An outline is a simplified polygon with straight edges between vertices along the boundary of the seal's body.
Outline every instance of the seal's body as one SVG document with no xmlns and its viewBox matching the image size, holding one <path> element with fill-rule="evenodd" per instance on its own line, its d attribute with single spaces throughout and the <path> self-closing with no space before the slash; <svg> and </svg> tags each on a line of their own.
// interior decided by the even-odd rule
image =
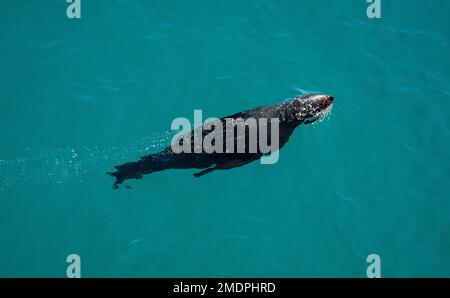
<svg viewBox="0 0 450 298">
<path fill-rule="evenodd" d="M 126 179 L 140 179 L 146 174 L 167 169 L 187 169 L 191 168 L 204 169 L 193 176 L 198 177 L 216 170 L 221 170 L 239 167 L 261 158 L 265 153 L 260 150 L 254 151 L 249 150 L 249 142 L 248 127 L 244 136 L 245 151 L 231 150 L 224 145 L 227 132 L 230 128 L 227 124 L 227 119 L 241 120 L 254 119 L 259 129 L 261 125 L 258 120 L 267 119 L 267 126 L 264 126 L 264 132 L 267 128 L 267 140 L 271 140 L 272 129 L 270 119 L 278 119 L 278 149 L 282 148 L 298 125 L 312 123 L 324 117 L 332 108 L 333 96 L 311 94 L 296 97 L 280 104 L 269 106 L 264 106 L 238 113 L 218 120 L 223 128 L 223 140 L 224 151 L 207 153 L 203 149 L 199 152 L 175 153 L 171 146 L 158 153 L 145 156 L 138 161 L 116 166 L 116 171 L 108 174 L 116 178 L 114 189 Z M 242 142 L 242 135 L 234 133 L 234 138 L 231 142 L 236 150 L 238 142 Z M 204 139 L 211 131 L 211 127 L 203 128 L 200 136 Z M 192 149 L 195 145 L 195 133 L 193 130 L 189 135 Z"/>
</svg>

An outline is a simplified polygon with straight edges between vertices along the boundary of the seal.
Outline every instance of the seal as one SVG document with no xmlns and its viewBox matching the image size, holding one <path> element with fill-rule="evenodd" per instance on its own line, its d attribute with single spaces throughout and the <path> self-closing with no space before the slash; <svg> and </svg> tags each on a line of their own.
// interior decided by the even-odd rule
<svg viewBox="0 0 450 298">
<path fill-rule="evenodd" d="M 245 151 L 241 152 L 227 149 L 223 152 L 208 153 L 203 150 L 195 152 L 185 152 L 175 153 L 172 145 L 158 153 L 143 156 L 140 160 L 115 166 L 116 171 L 107 173 L 116 179 L 113 185 L 115 189 L 127 179 L 142 179 L 143 175 L 168 169 L 203 169 L 193 176 L 199 177 L 217 170 L 225 170 L 239 167 L 260 159 L 266 154 L 260 150 L 254 152 L 249 150 L 250 144 L 247 127 L 245 138 Z M 331 110 L 334 98 L 330 95 L 318 94 L 308 94 L 295 97 L 278 104 L 258 107 L 250 110 L 246 110 L 229 116 L 218 119 L 223 128 L 222 132 L 224 136 L 229 133 L 230 127 L 225 124 L 228 119 L 240 120 L 255 119 L 279 119 L 278 146 L 277 150 L 282 148 L 287 142 L 294 131 L 300 124 L 310 124 L 324 118 Z M 203 125 L 200 136 L 204 139 L 212 130 L 211 126 Z M 191 141 L 191 146 L 195 146 L 195 129 L 188 134 Z M 232 134 L 234 138 L 232 142 L 235 148 L 240 141 L 240 135 Z M 272 132 L 271 125 L 267 125 L 267 134 L 270 138 Z M 256 122 L 258 127 L 261 122 Z M 235 127 L 230 128 L 235 131 Z"/>
</svg>

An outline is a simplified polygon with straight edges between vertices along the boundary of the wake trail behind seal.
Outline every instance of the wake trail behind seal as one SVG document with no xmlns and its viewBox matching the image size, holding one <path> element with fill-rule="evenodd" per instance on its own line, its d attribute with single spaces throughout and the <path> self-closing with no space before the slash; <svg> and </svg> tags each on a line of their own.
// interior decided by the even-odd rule
<svg viewBox="0 0 450 298">
<path fill-rule="evenodd" d="M 99 146 L 68 146 L 63 148 L 47 149 L 41 149 L 34 147 L 27 148 L 26 152 L 23 156 L 13 159 L 4 159 L 0 157 L 0 191 L 4 190 L 11 187 L 23 184 L 44 184 L 48 185 L 55 184 L 61 184 L 76 180 L 82 182 L 84 177 L 89 174 L 97 174 L 102 177 L 105 171 L 112 168 L 112 165 L 156 151 L 166 147 L 176 132 L 172 131 L 160 133 L 154 133 L 131 144 L 124 145 L 103 147 Z"/>
</svg>

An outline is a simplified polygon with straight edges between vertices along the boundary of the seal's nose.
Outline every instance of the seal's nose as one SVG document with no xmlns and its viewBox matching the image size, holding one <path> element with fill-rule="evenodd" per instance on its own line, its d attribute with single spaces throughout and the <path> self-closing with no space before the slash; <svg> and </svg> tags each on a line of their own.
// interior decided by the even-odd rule
<svg viewBox="0 0 450 298">
<path fill-rule="evenodd" d="M 334 99 L 334 97 L 330 95 L 327 95 L 326 97 L 327 101 L 329 104 L 333 103 Z"/>
</svg>

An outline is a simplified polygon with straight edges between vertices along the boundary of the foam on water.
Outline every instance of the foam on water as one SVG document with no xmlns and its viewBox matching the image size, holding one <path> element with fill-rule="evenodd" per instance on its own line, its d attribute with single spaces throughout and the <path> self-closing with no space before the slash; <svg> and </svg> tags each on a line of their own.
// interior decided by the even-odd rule
<svg viewBox="0 0 450 298">
<path fill-rule="evenodd" d="M 130 144 L 105 147 L 93 146 L 69 147 L 47 150 L 32 148 L 27 148 L 27 155 L 13 160 L 0 160 L 0 190 L 20 184 L 28 185 L 32 184 L 36 185 L 57 184 L 65 183 L 75 179 L 82 182 L 86 174 L 92 174 L 101 175 L 101 173 L 111 169 L 114 165 L 120 164 L 163 149 L 169 144 L 174 134 L 172 131 L 161 133 L 154 133 L 149 137 L 143 138 L 137 142 Z"/>
</svg>

